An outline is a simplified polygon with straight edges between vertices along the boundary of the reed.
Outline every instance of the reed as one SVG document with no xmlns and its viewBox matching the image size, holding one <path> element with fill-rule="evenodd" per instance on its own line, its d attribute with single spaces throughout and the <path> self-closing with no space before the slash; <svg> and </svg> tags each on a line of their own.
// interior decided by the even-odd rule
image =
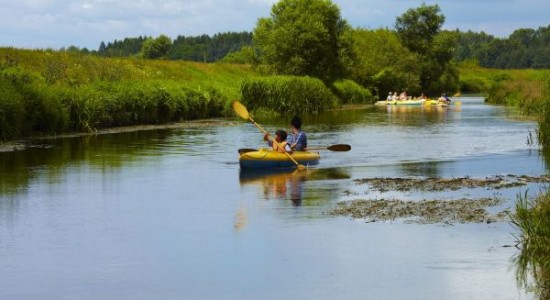
<svg viewBox="0 0 550 300">
<path fill-rule="evenodd" d="M 549 299 L 550 295 L 550 194 L 546 191 L 533 201 L 528 201 L 527 194 L 518 196 L 515 213 L 511 215 L 512 223 L 519 231 L 518 242 L 521 252 L 514 259 L 516 266 L 516 275 L 520 286 L 533 292 L 540 299 Z"/>
<path fill-rule="evenodd" d="M 17 139 L 39 134 L 52 134 L 70 131 L 93 131 L 101 128 L 114 126 L 163 123 L 201 118 L 218 117 L 228 113 L 231 100 L 240 98 L 240 84 L 246 78 L 253 78 L 259 75 L 246 66 L 220 63 L 206 64 L 193 62 L 156 60 L 103 58 L 84 54 L 43 50 L 25 50 L 9 48 L 0 48 L 0 141 Z"/>
<path fill-rule="evenodd" d="M 322 111 L 337 106 L 339 100 L 325 85 L 320 79 L 309 77 L 285 76 L 270 76 L 256 79 L 250 79 L 243 82 L 241 89 L 243 103 L 252 110 L 256 111 L 261 110 L 265 111 L 268 110 L 280 114 L 286 114 L 316 112 Z"/>
</svg>

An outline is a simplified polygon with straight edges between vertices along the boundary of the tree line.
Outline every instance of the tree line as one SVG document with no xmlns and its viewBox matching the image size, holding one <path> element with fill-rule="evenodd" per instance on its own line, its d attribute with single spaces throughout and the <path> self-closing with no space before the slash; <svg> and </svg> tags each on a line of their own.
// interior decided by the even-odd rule
<svg viewBox="0 0 550 300">
<path fill-rule="evenodd" d="M 469 31 L 467 32 L 461 32 L 457 31 L 459 38 L 455 56 L 456 61 L 475 60 L 482 66 L 491 68 L 506 69 L 523 69 L 527 68 L 542 69 L 550 69 L 550 25 L 536 29 L 517 29 L 506 38 L 497 38 L 483 32 L 478 33 Z"/>
<path fill-rule="evenodd" d="M 270 16 L 259 19 L 253 32 L 227 32 L 212 36 L 204 35 L 191 37 L 179 36 L 173 40 L 167 36 L 130 38 L 106 44 L 102 42 L 96 54 L 109 57 L 124 56 L 133 56 L 156 59 L 186 60 L 208 62 L 222 61 L 249 64 L 262 74 L 273 75 L 310 76 L 321 80 L 331 89 L 338 80 L 351 80 L 370 90 L 377 98 L 385 98 L 388 92 L 403 91 L 413 95 L 424 93 L 430 95 L 461 90 L 458 67 L 460 62 L 469 61 L 486 67 L 507 68 L 550 68 L 550 26 L 537 29 L 518 29 L 507 38 L 498 38 L 484 33 L 464 32 L 457 30 L 443 30 L 445 16 L 438 5 L 422 4 L 418 7 L 409 9 L 396 18 L 394 28 L 372 30 L 352 27 L 341 17 L 340 8 L 330 0 L 280 0 L 272 6 Z"/>
<path fill-rule="evenodd" d="M 165 35 L 161 35 L 155 38 L 144 36 L 124 38 L 123 40 L 116 40 L 108 43 L 102 42 L 95 54 L 107 57 L 126 57 L 139 56 L 147 58 L 163 58 L 173 60 L 182 60 L 206 62 L 212 62 L 219 61 L 229 53 L 240 50 L 244 46 L 252 44 L 252 33 L 248 32 L 227 32 L 215 34 L 211 36 L 205 34 L 197 36 L 178 36 L 173 40 Z"/>
<path fill-rule="evenodd" d="M 453 58 L 458 62 L 475 60 L 480 66 L 491 68 L 504 69 L 522 69 L 526 68 L 545 69 L 550 68 L 550 25 L 536 29 L 525 28 L 517 29 L 506 38 L 499 38 L 484 32 L 462 31 L 456 30 L 457 42 L 453 54 Z M 169 48 L 161 57 L 174 60 L 184 60 L 205 62 L 213 62 L 221 60 L 230 54 L 252 45 L 252 32 L 228 32 L 213 35 L 185 36 L 178 36 L 172 41 L 168 41 Z M 84 48 L 79 51 L 109 57 L 129 57 L 143 55 L 144 43 L 149 40 L 162 44 L 162 39 L 144 36 L 126 38 L 106 43 L 102 42 L 97 50 L 90 51 Z M 384 29 L 367 30 L 358 28 L 353 30 L 358 35 L 362 35 L 364 31 L 379 32 Z M 78 47 L 70 46 L 65 51 L 78 51 Z"/>
</svg>

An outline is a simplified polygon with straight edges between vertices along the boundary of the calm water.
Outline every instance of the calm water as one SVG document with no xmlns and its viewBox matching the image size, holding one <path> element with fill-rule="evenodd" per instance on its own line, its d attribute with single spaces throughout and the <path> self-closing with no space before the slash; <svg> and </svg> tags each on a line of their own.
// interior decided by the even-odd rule
<svg viewBox="0 0 550 300">
<path fill-rule="evenodd" d="M 232 120 L 216 120 L 187 128 L 42 141 L 33 149 L 0 155 L 0 299 L 529 299 L 529 295 L 517 288 L 512 257 L 518 253 L 515 248 L 501 246 L 515 244 L 513 229 L 508 223 L 436 225 L 405 224 L 401 221 L 373 223 L 341 217 L 329 217 L 324 213 L 339 201 L 380 197 L 353 182 L 360 178 L 424 176 L 455 177 L 463 176 L 482 177 L 499 174 L 538 175 L 547 173 L 547 165 L 538 148 L 525 143 L 537 124 L 516 120 L 505 108 L 484 105 L 481 98 L 464 98 L 461 109 L 436 109 L 371 107 L 359 110 L 334 112 L 304 117 L 310 145 L 352 144 L 352 151 L 343 153 L 322 151 L 321 164 L 303 174 L 282 173 L 276 174 L 240 173 L 236 149 L 262 146 L 262 136 L 253 125 Z M 513 207 L 516 193 L 528 190 L 534 196 L 540 187 L 531 186 L 497 191 L 479 189 L 448 193 L 388 193 L 381 197 L 418 200 L 434 197 L 438 199 L 484 196 L 506 198 L 504 207 Z M 271 131 L 287 127 L 287 120 L 258 120 Z"/>
</svg>

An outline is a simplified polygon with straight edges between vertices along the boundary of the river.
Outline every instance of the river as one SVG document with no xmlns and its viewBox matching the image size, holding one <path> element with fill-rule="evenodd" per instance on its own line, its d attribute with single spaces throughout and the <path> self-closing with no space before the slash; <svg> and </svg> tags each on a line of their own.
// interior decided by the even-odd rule
<svg viewBox="0 0 550 300">
<path fill-rule="evenodd" d="M 415 201 L 433 197 L 444 199 L 456 197 L 448 192 L 376 192 L 356 183 L 358 179 L 378 177 L 482 177 L 506 174 L 536 176 L 548 173 L 548 166 L 537 145 L 527 142 L 530 133 L 533 138 L 536 123 L 516 118 L 514 113 L 504 107 L 485 105 L 480 97 L 463 97 L 461 107 L 423 109 L 416 107 L 370 107 L 303 116 L 310 146 L 326 146 L 338 143 L 351 144 L 350 152 L 321 151 L 321 162 L 303 175 L 240 173 L 237 149 L 262 146 L 262 135 L 257 128 L 236 118 L 196 122 L 181 128 L 68 138 L 40 140 L 24 151 L 0 153 L 0 299 L 398 299 L 529 299 L 529 294 L 517 287 L 512 259 L 516 254 L 514 230 L 508 222 L 451 224 L 412 224 L 399 220 L 369 223 L 362 219 L 329 216 L 326 212 L 340 201 L 386 197 Z M 483 188 L 460 190 L 459 198 L 474 195 L 505 198 L 502 207 L 512 209 L 518 193 L 536 194 L 541 185 L 530 185 L 495 191 Z M 267 130 L 288 129 L 287 120 L 256 118 Z"/>
</svg>

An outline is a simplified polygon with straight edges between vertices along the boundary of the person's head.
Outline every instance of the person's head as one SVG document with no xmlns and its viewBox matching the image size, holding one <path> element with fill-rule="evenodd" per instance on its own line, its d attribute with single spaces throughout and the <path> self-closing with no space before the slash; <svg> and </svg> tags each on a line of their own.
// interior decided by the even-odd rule
<svg viewBox="0 0 550 300">
<path fill-rule="evenodd" d="M 282 142 L 286 141 L 287 137 L 287 132 L 283 130 L 277 130 L 275 134 L 276 138 L 275 136 L 277 142 Z"/>
<path fill-rule="evenodd" d="M 300 117 L 298 116 L 294 116 L 290 122 L 291 128 L 299 131 L 301 128 L 302 122 Z"/>
</svg>

